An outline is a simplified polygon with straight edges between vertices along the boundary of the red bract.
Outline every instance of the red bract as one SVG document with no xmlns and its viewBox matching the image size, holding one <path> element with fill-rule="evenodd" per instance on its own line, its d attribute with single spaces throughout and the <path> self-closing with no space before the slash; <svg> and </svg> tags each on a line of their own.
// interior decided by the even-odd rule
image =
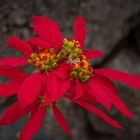
<svg viewBox="0 0 140 140">
<path fill-rule="evenodd" d="M 28 64 L 27 58 L 33 53 L 33 51 L 29 44 L 28 44 L 22 40 L 14 36 L 10 38 L 7 42 L 8 45 L 22 52 L 25 57 L 23 58 L 1 58 L 0 61 L 0 65 L 9 65 L 16 66 L 20 66 Z"/>
<path fill-rule="evenodd" d="M 50 91 L 48 94 L 48 90 L 47 83 L 51 81 L 47 80 L 49 76 L 46 75 L 41 73 L 36 73 L 26 78 L 26 76 L 23 72 L 16 68 L 11 66 L 0 66 L 0 74 L 9 78 L 18 86 L 14 87 L 12 83 L 8 83 L 12 85 L 7 88 L 5 88 L 7 84 L 3 86 L 4 85 L 1 85 L 1 89 L 0 96 L 4 96 L 3 97 L 12 95 L 17 93 L 18 92 L 21 94 L 19 95 L 24 97 L 21 98 L 20 96 L 19 100 L 19 101 L 10 106 L 4 113 L 1 117 L 0 122 L 0 126 L 12 124 L 13 123 L 24 116 L 30 113 L 30 115 L 29 119 L 27 123 L 23 129 L 20 135 L 20 140 L 30 140 L 40 129 L 42 125 L 45 118 L 46 114 L 47 107 L 52 107 L 54 113 L 54 117 L 55 117 L 58 123 L 68 134 L 71 134 L 70 130 L 63 116 L 59 110 L 56 105 L 56 101 L 64 94 L 61 92 L 65 92 L 65 88 L 70 87 L 66 85 L 70 83 L 67 80 L 66 82 L 61 79 L 61 83 L 55 83 L 56 89 L 57 87 L 56 93 L 57 91 L 56 95 L 52 96 Z M 27 93 L 28 94 L 24 94 L 20 93 L 21 92 Z M 58 71 L 60 71 L 60 68 L 58 68 Z M 34 93 L 37 92 L 34 96 L 34 94 L 31 94 Z M 56 71 L 56 76 L 58 76 L 57 73 Z M 20 101 L 20 97 L 22 100 L 23 101 Z M 65 68 L 64 65 L 63 68 Z M 64 87 L 61 86 L 63 85 Z M 29 91 L 31 92 L 30 94 Z"/>
<path fill-rule="evenodd" d="M 59 59 L 57 55 L 58 47 L 53 46 L 53 48 L 47 44 L 46 43 L 44 47 L 42 44 L 39 48 L 34 48 L 34 45 L 30 45 L 22 40 L 16 37 L 11 37 L 7 42 L 9 46 L 13 47 L 22 52 L 25 56 L 25 58 L 4 58 L 0 59 L 0 66 L 7 65 L 15 66 L 26 65 L 24 64 L 29 64 L 33 65 L 39 69 L 39 72 L 33 74 L 25 78 L 23 82 L 19 83 L 21 84 L 18 90 L 17 91 L 17 96 L 22 107 L 25 107 L 34 101 L 37 97 L 42 87 L 42 84 L 46 83 L 46 94 L 45 101 L 47 102 L 51 102 L 59 100 L 59 99 L 68 89 L 69 85 L 69 81 L 61 80 L 65 79 L 59 75 L 60 71 L 62 72 L 65 67 L 64 63 L 60 63 L 58 59 Z M 15 83 L 11 82 L 13 83 L 2 85 L 1 92 L 1 93 L 5 94 L 4 96 L 6 96 L 7 91 L 7 96 L 13 94 L 11 91 L 15 93 L 16 87 Z M 4 91 L 5 86 L 9 86 L 7 87 L 10 89 L 5 92 Z M 13 69 L 9 66 L 9 71 L 10 73 Z M 17 77 L 20 76 L 20 73 L 17 73 Z M 50 95 L 49 99 L 48 99 L 47 95 Z M 65 84 L 65 87 L 63 87 L 63 84 Z"/>
<path fill-rule="evenodd" d="M 69 76 L 71 83 L 69 91 L 70 94 L 65 97 L 69 97 L 69 99 L 73 98 L 76 99 L 71 101 L 74 101 L 81 100 L 87 103 L 92 103 L 90 102 L 99 103 L 105 106 L 108 110 L 109 111 L 113 105 L 120 111 L 125 115 L 130 118 L 134 118 L 134 115 L 130 112 L 126 106 L 119 98 L 117 93 L 117 89 L 116 87 L 110 79 L 117 80 L 135 88 L 136 88 L 140 89 L 140 76 L 138 76 L 121 72 L 115 70 L 101 69 L 93 69 L 90 65 L 88 61 L 90 59 L 95 58 L 99 58 L 104 55 L 101 51 L 97 50 L 83 50 L 86 34 L 86 28 L 84 19 L 81 17 L 77 17 L 74 23 L 74 27 L 75 39 L 62 39 L 62 36 L 59 29 L 58 25 L 51 20 L 47 18 L 37 16 L 33 17 L 33 25 L 35 32 L 39 35 L 40 39 L 46 42 L 51 42 L 55 44 L 62 44 L 62 50 L 60 51 L 60 55 L 64 55 L 64 59 L 65 63 L 69 64 Z M 45 34 L 47 34 L 47 28 L 50 27 L 49 34 L 50 34 L 54 35 L 54 40 L 52 41 L 53 36 L 50 37 Z M 57 35 L 58 39 L 56 38 L 55 37 L 55 30 L 51 30 L 54 28 L 59 30 L 57 30 Z M 45 26 L 49 25 L 46 29 L 42 31 L 42 27 L 46 27 Z"/>
<path fill-rule="evenodd" d="M 4 76 L 10 79 L 9 83 L 4 84 L 0 84 L 0 97 L 5 97 L 10 96 L 16 94 L 17 91 L 19 87 L 22 82 L 26 77 L 26 75 L 20 70 L 16 68 L 11 66 L 7 66 L 3 65 L 4 66 L 0 66 L 0 75 Z"/>
<path fill-rule="evenodd" d="M 46 75 L 46 74 L 39 72 L 38 72 L 27 77 L 22 83 L 17 92 L 19 94 L 17 94 L 19 101 L 20 102 L 22 107 L 25 107 L 32 103 L 40 94 L 41 89 L 45 86 L 44 95 L 44 103 L 46 104 L 54 102 L 59 100 L 64 94 L 68 89 L 70 84 L 71 83 L 67 80 L 68 81 L 63 80 L 63 78 L 58 77 L 59 72 L 58 74 L 57 70 L 54 70 Z M 60 68 L 61 70 L 61 67 L 58 67 L 58 72 Z"/>
<path fill-rule="evenodd" d="M 20 140 L 28 140 L 32 139 L 32 138 L 40 129 L 41 128 L 45 118 L 47 109 L 45 108 L 48 107 L 41 104 L 41 101 L 38 97 L 38 99 L 28 106 L 23 109 L 20 107 L 20 103 L 18 102 L 17 102 L 11 106 L 5 111 L 0 120 L 0 124 L 1 126 L 5 125 L 9 125 L 13 123 L 24 116 L 25 115 L 30 113 L 29 118 L 29 119 L 21 132 L 20 136 Z M 54 114 L 54 115 L 58 123 L 67 133 L 67 134 L 71 135 L 70 129 L 69 129 L 68 125 L 63 116 L 55 104 L 57 103 L 53 103 L 51 104 Z"/>
</svg>

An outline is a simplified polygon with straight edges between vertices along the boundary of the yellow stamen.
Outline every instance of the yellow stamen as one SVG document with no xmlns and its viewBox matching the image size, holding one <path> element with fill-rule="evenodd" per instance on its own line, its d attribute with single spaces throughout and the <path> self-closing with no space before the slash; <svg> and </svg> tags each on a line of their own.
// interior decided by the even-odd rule
<svg viewBox="0 0 140 140">
<path fill-rule="evenodd" d="M 63 44 L 63 48 L 60 52 L 60 56 L 62 56 L 63 55 L 66 60 L 66 62 L 71 64 L 73 69 L 71 72 L 71 76 L 74 78 L 78 78 L 82 81 L 84 82 L 88 80 L 90 76 L 93 72 L 93 71 L 86 57 L 83 53 L 82 48 L 81 50 L 79 41 L 75 40 L 69 41 L 66 39 L 64 39 Z"/>
<path fill-rule="evenodd" d="M 45 49 L 40 49 L 42 48 L 38 49 L 38 53 L 32 53 L 30 56 L 28 60 L 29 64 L 31 64 L 43 71 L 46 72 L 46 73 L 51 71 L 57 67 L 57 63 L 59 59 L 58 57 L 57 59 L 57 55 L 56 52 L 54 48 L 50 48 L 49 50 Z"/>
</svg>

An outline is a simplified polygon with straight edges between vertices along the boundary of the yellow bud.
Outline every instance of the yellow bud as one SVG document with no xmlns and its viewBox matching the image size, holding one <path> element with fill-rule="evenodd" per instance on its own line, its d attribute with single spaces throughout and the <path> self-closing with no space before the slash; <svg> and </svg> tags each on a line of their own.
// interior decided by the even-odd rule
<svg viewBox="0 0 140 140">
<path fill-rule="evenodd" d="M 47 65 L 45 68 L 48 72 L 49 71 L 51 70 L 51 67 Z"/>
<path fill-rule="evenodd" d="M 80 67 L 79 64 L 75 64 L 74 67 L 75 68 L 79 68 Z"/>
<path fill-rule="evenodd" d="M 70 54 L 71 50 L 69 47 L 67 50 Z"/>
<path fill-rule="evenodd" d="M 76 57 L 78 55 L 75 53 L 74 52 L 73 57 Z"/>
<path fill-rule="evenodd" d="M 32 58 L 36 58 L 37 56 L 37 54 L 33 53 L 29 56 Z"/>
<path fill-rule="evenodd" d="M 53 63 L 52 67 L 56 67 L 57 65 L 57 63 Z"/>
<path fill-rule="evenodd" d="M 80 72 L 79 75 L 81 77 L 83 77 L 84 72 Z"/>
<path fill-rule="evenodd" d="M 44 53 L 39 53 L 39 55 L 41 59 L 45 56 L 46 56 L 46 53 L 42 52 Z"/>
<path fill-rule="evenodd" d="M 74 45 L 75 44 L 71 41 L 69 41 L 68 44 L 69 47 L 73 47 Z"/>
<path fill-rule="evenodd" d="M 72 71 L 71 74 L 73 75 L 77 75 L 77 72 L 76 71 Z"/>
<path fill-rule="evenodd" d="M 63 44 L 66 45 L 68 44 L 68 40 L 66 38 L 63 40 Z"/>
<path fill-rule="evenodd" d="M 30 59 L 28 59 L 28 63 L 31 64 L 32 64 L 32 60 Z"/>
<path fill-rule="evenodd" d="M 86 56 L 85 55 L 81 55 L 82 57 L 82 59 L 86 59 Z"/>
<path fill-rule="evenodd" d="M 41 68 L 44 69 L 47 67 L 44 65 L 42 65 Z"/>
<path fill-rule="evenodd" d="M 55 49 L 54 48 L 50 48 L 49 51 L 50 52 L 55 52 Z"/>
<path fill-rule="evenodd" d="M 87 75 L 83 78 L 86 80 L 88 80 L 90 76 L 88 75 Z"/>
</svg>

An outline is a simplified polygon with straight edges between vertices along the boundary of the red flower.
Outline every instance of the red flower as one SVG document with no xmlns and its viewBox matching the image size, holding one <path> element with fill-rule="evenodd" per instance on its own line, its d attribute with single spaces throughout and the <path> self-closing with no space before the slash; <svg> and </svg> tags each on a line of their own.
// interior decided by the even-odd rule
<svg viewBox="0 0 140 140">
<path fill-rule="evenodd" d="M 38 96 L 43 84 L 47 85 L 46 86 L 46 92 L 45 103 L 48 104 L 49 102 L 53 102 L 59 100 L 59 99 L 68 89 L 70 82 L 68 81 L 63 80 L 63 74 L 61 78 L 60 72 L 62 74 L 65 68 L 67 66 L 59 61 L 60 57 L 57 54 L 58 50 L 58 46 L 51 46 L 47 45 L 34 48 L 34 45 L 30 45 L 22 40 L 16 37 L 12 37 L 7 41 L 10 46 L 15 48 L 21 51 L 25 56 L 25 58 L 4 58 L 0 59 L 0 66 L 4 65 L 18 66 L 28 64 L 35 66 L 39 71 L 39 72 L 33 74 L 25 78 L 24 80 L 17 91 L 17 95 L 20 103 L 24 107 L 28 105 L 34 101 L 37 97 Z M 15 83 L 10 83 L 10 85 L 2 85 L 2 91 L 4 88 L 4 86 L 13 86 L 13 91 L 14 89 Z M 9 71 L 13 71 L 12 70 L 9 66 Z M 66 86 L 64 88 L 63 84 L 64 85 Z M 9 92 L 11 91 L 6 91 Z"/>
<path fill-rule="evenodd" d="M 115 70 L 101 69 L 93 69 L 90 65 L 88 61 L 89 59 L 96 58 L 100 58 L 103 54 L 101 51 L 97 50 L 83 50 L 86 34 L 85 20 L 81 17 L 77 17 L 75 21 L 74 26 L 75 39 L 65 39 L 63 38 L 59 28 L 56 24 L 56 23 L 51 20 L 47 18 L 35 16 L 34 18 L 33 16 L 33 26 L 35 31 L 39 36 L 41 41 L 49 42 L 62 46 L 62 48 L 59 53 L 61 57 L 62 55 L 63 57 L 63 61 L 68 64 L 70 65 L 69 74 L 69 78 L 71 79 L 71 83 L 70 88 L 69 90 L 70 94 L 64 96 L 66 97 L 77 103 L 78 99 L 79 100 L 82 100 L 82 103 L 78 103 L 81 106 L 84 101 L 84 107 L 90 105 L 91 101 L 94 101 L 99 103 L 105 106 L 108 110 L 109 111 L 113 105 L 120 111 L 125 115 L 130 118 L 134 118 L 134 115 L 130 112 L 126 106 L 119 98 L 117 93 L 117 89 L 116 87 L 110 79 L 117 80 L 135 88 L 136 88 L 140 89 L 140 76 L 138 76 L 121 72 Z M 33 43 L 32 39 L 28 42 Z M 55 35 L 55 30 L 52 29 L 56 29 L 56 33 Z"/>
<path fill-rule="evenodd" d="M 134 116 L 128 109 L 125 105 L 119 98 L 117 92 L 117 88 L 110 79 L 117 80 L 135 88 L 140 89 L 140 76 L 124 73 L 115 70 L 101 69 L 93 69 L 87 60 L 94 58 L 99 58 L 104 55 L 101 51 L 97 50 L 83 50 L 86 34 L 85 20 L 81 17 L 77 17 L 75 21 L 74 29 L 75 35 L 75 39 L 67 39 L 63 37 L 59 28 L 55 22 L 50 19 L 42 17 L 35 16 L 33 19 L 33 26 L 34 30 L 40 37 L 33 37 L 28 40 L 29 44 L 16 37 L 11 37 L 8 41 L 8 45 L 17 49 L 23 53 L 25 57 L 23 58 L 6 58 L 0 59 L 0 74 L 9 78 L 13 81 L 4 85 L 0 85 L 0 96 L 8 96 L 12 95 L 16 93 L 19 101 L 17 102 L 6 110 L 0 121 L 0 125 L 6 125 L 10 124 L 14 122 L 26 114 L 30 113 L 29 120 L 21 133 L 20 138 L 22 140 L 27 140 L 31 139 L 36 132 L 40 129 L 46 114 L 46 108 L 51 106 L 54 113 L 55 118 L 62 128 L 69 134 L 71 133 L 65 120 L 63 116 L 59 110 L 56 105 L 59 100 L 64 97 L 79 105 L 97 115 L 113 126 L 118 128 L 122 128 L 120 124 L 108 116 L 101 110 L 97 108 L 94 104 L 100 104 L 106 107 L 109 111 L 113 105 L 120 111 L 125 115 L 130 118 L 134 118 Z M 27 77 L 23 72 L 12 66 L 20 66 L 27 64 L 31 64 L 39 71 Z"/>
<path fill-rule="evenodd" d="M 0 96 L 9 96 L 17 93 L 17 96 L 19 101 L 8 109 L 3 116 L 0 121 L 0 125 L 4 125 L 9 124 L 15 121 L 20 118 L 24 115 L 30 112 L 33 112 L 29 121 L 23 130 L 21 134 L 21 139 L 30 139 L 39 129 L 44 118 L 45 114 L 45 108 L 51 105 L 54 113 L 55 118 L 62 128 L 70 135 L 70 131 L 66 122 L 60 111 L 58 109 L 55 104 L 64 94 L 69 88 L 70 81 L 66 80 L 65 79 L 67 75 L 65 70 L 68 64 L 61 63 L 59 59 L 61 58 L 57 53 L 60 47 L 53 45 L 52 47 L 51 43 L 40 44 L 40 47 L 36 47 L 34 44 L 30 45 L 22 40 L 16 37 L 11 37 L 7 42 L 8 45 L 19 50 L 24 54 L 25 58 L 6 58 L 0 59 L 0 74 L 8 77 L 12 79 L 11 83 L 4 85 L 0 85 Z M 23 72 L 11 66 L 20 66 L 26 64 L 30 64 L 35 66 L 40 71 L 26 77 Z M 36 122 L 37 128 L 33 129 L 32 127 Z M 37 101 L 39 98 L 39 102 Z M 32 129 L 32 131 L 28 131 Z M 8 87 L 8 89 L 5 88 Z"/>
</svg>

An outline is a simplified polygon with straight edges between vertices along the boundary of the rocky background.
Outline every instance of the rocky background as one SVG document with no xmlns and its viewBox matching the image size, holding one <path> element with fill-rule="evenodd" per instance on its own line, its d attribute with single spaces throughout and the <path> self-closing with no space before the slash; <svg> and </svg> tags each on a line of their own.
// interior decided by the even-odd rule
<svg viewBox="0 0 140 140">
<path fill-rule="evenodd" d="M 12 35 L 16 35 L 24 39 L 30 37 L 33 33 L 31 26 L 31 16 L 38 15 L 46 16 L 52 18 L 60 25 L 64 35 L 71 36 L 73 35 L 73 24 L 74 18 L 78 15 L 82 15 L 86 19 L 87 23 L 88 32 L 86 40 L 86 48 L 92 48 L 101 49 L 106 54 L 104 58 L 93 63 L 93 67 L 105 67 L 122 70 L 127 72 L 139 74 L 140 76 L 140 0 L 66 0 L 4 0 L 0 0 L 0 57 L 20 56 L 20 53 L 10 48 L 4 49 L 3 47 L 7 38 Z M 118 130 L 110 126 L 102 120 L 94 115 L 71 103 L 66 100 L 63 100 L 60 105 L 61 111 L 65 114 L 76 140 L 140 140 L 140 92 L 124 85 L 116 83 L 118 85 L 121 99 L 127 104 L 136 115 L 136 120 L 129 120 L 113 108 L 110 115 L 119 121 L 125 128 L 124 130 Z M 51 111 L 48 111 L 44 125 L 41 131 L 34 138 L 34 140 L 72 140 L 72 138 L 66 135 L 55 122 Z M 0 127 L 0 140 L 15 140 L 19 132 L 22 128 L 26 120 L 26 116 L 13 125 L 5 127 Z M 10 98 L 0 98 L 0 114 L 2 114 L 3 110 L 15 101 L 15 96 Z M 32 68 L 26 66 L 23 71 L 31 72 Z M 7 79 L 0 77 L 0 83 L 4 83 Z"/>
</svg>

